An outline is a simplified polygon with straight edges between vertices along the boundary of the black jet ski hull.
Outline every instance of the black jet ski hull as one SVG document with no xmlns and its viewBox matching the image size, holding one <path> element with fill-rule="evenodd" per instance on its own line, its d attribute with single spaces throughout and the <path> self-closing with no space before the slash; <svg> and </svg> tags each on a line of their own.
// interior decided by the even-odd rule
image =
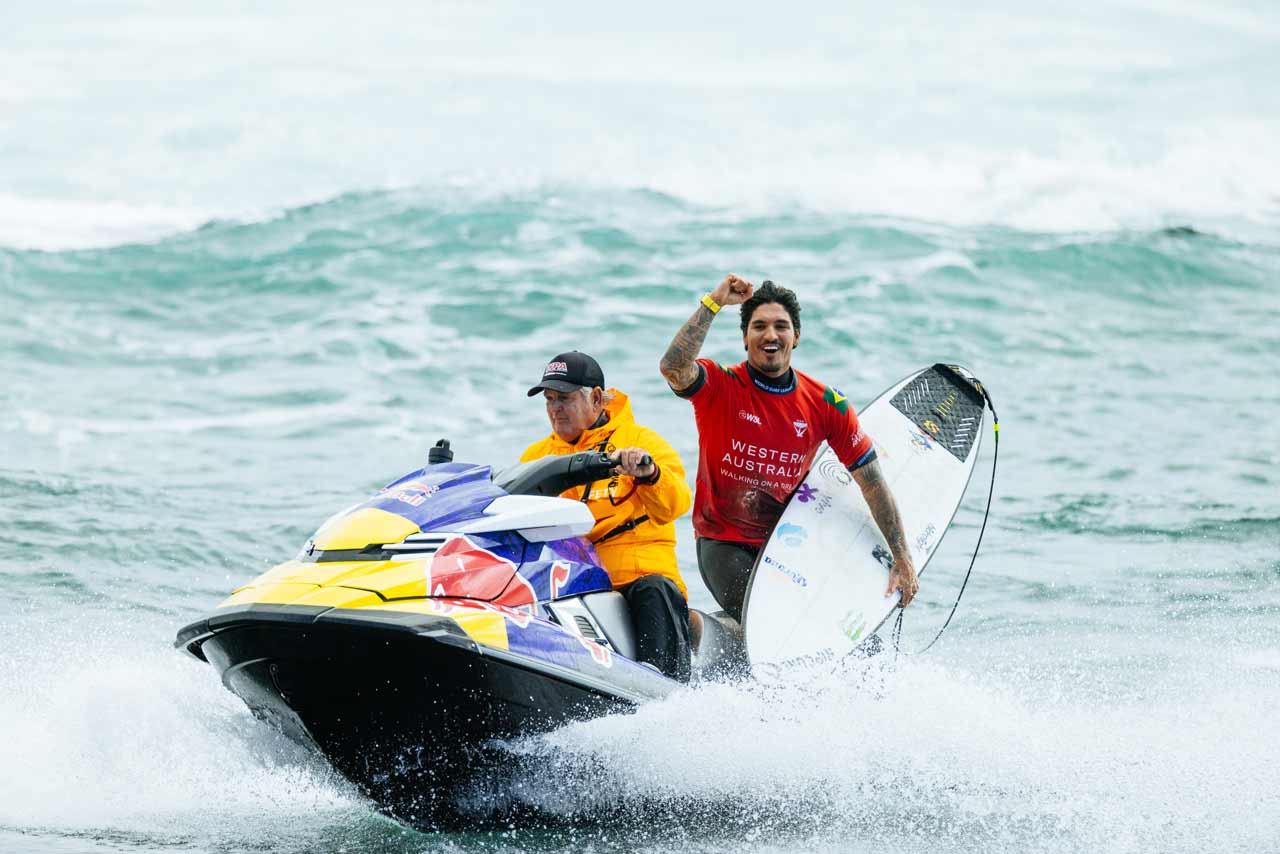
<svg viewBox="0 0 1280 854">
<path fill-rule="evenodd" d="M 178 644 L 217 667 L 225 686 L 243 699 L 255 715 L 304 745 L 312 745 L 386 814 L 419 828 L 445 827 L 473 817 L 474 805 L 460 809 L 486 775 L 499 774 L 513 759 L 496 741 L 547 731 L 566 722 L 633 708 L 645 696 L 565 670 L 479 645 L 447 619 L 411 614 L 370 616 L 317 607 L 256 605 L 216 615 L 186 627 L 179 635 Z"/>
</svg>

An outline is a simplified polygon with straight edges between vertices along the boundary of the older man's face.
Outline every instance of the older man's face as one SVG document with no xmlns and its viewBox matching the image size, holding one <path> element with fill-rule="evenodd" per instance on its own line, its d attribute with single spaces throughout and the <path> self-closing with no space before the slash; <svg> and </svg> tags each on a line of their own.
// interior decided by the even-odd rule
<svg viewBox="0 0 1280 854">
<path fill-rule="evenodd" d="M 544 389 L 543 394 L 549 419 L 553 432 L 564 441 L 572 444 L 583 432 L 594 424 L 603 408 L 603 390 L 596 388 L 585 394 L 580 391 L 562 392 L 551 389 Z"/>
</svg>

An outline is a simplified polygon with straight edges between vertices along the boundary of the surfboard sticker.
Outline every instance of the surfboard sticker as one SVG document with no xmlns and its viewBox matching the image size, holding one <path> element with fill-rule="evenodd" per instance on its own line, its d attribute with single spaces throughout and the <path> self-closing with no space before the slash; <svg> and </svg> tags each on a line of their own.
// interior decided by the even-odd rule
<svg viewBox="0 0 1280 854">
<path fill-rule="evenodd" d="M 893 558 L 853 478 L 831 449 L 824 447 L 791 499 L 759 555 L 750 580 L 743 616 L 748 656 L 752 664 L 848 653 L 874 633 L 896 608 L 899 596 L 884 597 Z M 980 386 L 962 367 L 938 364 L 915 373 L 894 385 L 857 414 L 860 423 L 872 438 L 883 474 L 896 500 L 916 569 L 922 572 L 941 541 L 963 497 L 979 451 L 984 413 Z"/>
</svg>

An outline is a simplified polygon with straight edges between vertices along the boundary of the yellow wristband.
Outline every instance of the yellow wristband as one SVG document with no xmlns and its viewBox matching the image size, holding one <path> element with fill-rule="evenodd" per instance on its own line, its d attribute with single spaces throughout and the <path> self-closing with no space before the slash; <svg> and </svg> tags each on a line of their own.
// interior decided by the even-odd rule
<svg viewBox="0 0 1280 854">
<path fill-rule="evenodd" d="M 707 294 L 702 297 L 701 302 L 713 315 L 718 314 L 722 307 L 713 300 L 710 294 Z"/>
</svg>

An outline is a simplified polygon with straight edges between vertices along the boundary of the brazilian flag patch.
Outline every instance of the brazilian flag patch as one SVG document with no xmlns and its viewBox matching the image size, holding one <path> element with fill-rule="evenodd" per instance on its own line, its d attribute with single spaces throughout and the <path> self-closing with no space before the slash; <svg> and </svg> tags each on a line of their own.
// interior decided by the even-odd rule
<svg viewBox="0 0 1280 854">
<path fill-rule="evenodd" d="M 848 406 L 847 397 L 842 394 L 834 387 L 828 386 L 824 389 L 823 400 L 834 407 L 840 414 L 847 414 L 848 410 Z"/>
</svg>

